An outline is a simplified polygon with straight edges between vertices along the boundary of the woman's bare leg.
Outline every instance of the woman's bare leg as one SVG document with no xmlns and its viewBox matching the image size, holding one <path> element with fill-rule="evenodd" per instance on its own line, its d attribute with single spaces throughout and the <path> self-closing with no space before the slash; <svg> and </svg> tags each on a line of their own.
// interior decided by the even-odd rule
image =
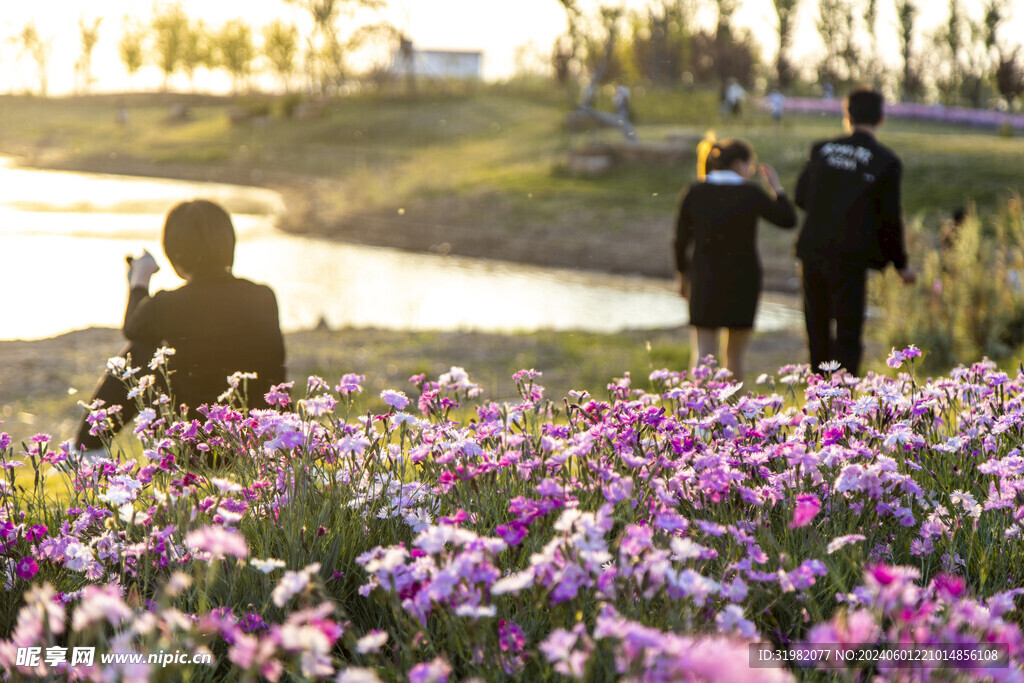
<svg viewBox="0 0 1024 683">
<path fill-rule="evenodd" d="M 690 368 L 691 372 L 696 368 L 704 357 L 710 355 L 722 360 L 721 359 L 718 347 L 719 343 L 719 329 L 715 328 L 705 328 L 691 327 L 691 357 Z"/>
<path fill-rule="evenodd" d="M 729 328 L 726 333 L 726 366 L 733 374 L 733 378 L 741 383 L 744 379 L 745 365 L 745 357 L 752 335 L 752 328 Z"/>
</svg>

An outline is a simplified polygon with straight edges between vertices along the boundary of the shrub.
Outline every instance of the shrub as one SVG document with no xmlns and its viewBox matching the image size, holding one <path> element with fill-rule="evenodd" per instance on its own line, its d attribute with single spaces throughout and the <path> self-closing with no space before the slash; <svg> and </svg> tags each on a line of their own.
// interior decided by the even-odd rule
<svg viewBox="0 0 1024 683">
<path fill-rule="evenodd" d="M 901 347 L 915 341 L 926 353 L 927 368 L 940 371 L 972 357 L 1007 358 L 1024 342 L 1024 222 L 1021 215 L 1021 199 L 1016 197 L 1004 203 L 997 215 L 980 216 L 973 211 L 967 213 L 961 225 L 953 232 L 952 245 L 947 248 L 939 245 L 933 235 L 927 235 L 919 218 L 908 225 L 908 249 L 913 259 L 922 258 L 918 283 L 911 287 L 904 287 L 891 272 L 879 280 L 875 295 L 883 317 L 882 336 L 886 346 Z"/>
</svg>

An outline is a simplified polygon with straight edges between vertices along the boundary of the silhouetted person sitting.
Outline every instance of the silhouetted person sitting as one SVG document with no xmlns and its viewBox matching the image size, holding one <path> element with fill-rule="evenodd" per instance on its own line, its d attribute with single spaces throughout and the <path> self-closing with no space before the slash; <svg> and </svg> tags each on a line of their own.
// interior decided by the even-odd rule
<svg viewBox="0 0 1024 683">
<path fill-rule="evenodd" d="M 150 278 L 160 268 L 149 252 L 129 261 L 129 296 L 122 330 L 129 344 L 119 355 L 131 354 L 131 365 L 142 367 L 141 376 L 150 372 L 147 366 L 155 351 L 162 345 L 176 350 L 166 361 L 170 374 L 170 393 L 175 410 L 183 404 L 193 412 L 204 403 L 213 404 L 228 387 L 227 378 L 236 372 L 253 372 L 258 379 L 248 380 L 246 390 L 249 407 L 266 407 L 264 393 L 285 379 L 285 354 L 275 294 L 269 287 L 232 276 L 235 235 L 230 217 L 222 207 L 205 199 L 179 203 L 167 215 L 163 233 L 163 249 L 174 270 L 187 284 L 177 289 L 149 294 Z M 102 400 L 106 406 L 122 405 L 120 420 L 127 425 L 139 411 L 134 398 L 129 399 L 124 382 L 108 371 L 102 379 L 91 401 Z M 99 436 L 92 433 L 84 416 L 76 434 L 76 446 L 92 451 L 105 445 Z"/>
</svg>

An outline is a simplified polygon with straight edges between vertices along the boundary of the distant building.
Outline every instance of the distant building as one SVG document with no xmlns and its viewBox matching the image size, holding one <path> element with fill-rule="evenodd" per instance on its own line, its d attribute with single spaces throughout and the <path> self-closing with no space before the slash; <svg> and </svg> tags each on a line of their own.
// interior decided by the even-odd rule
<svg viewBox="0 0 1024 683">
<path fill-rule="evenodd" d="M 392 54 L 392 73 L 398 76 L 406 76 L 411 74 L 417 77 L 437 79 L 481 80 L 482 76 L 482 67 L 483 55 L 482 51 L 468 50 L 423 50 L 413 47 L 411 41 L 403 40 L 401 46 Z"/>
</svg>

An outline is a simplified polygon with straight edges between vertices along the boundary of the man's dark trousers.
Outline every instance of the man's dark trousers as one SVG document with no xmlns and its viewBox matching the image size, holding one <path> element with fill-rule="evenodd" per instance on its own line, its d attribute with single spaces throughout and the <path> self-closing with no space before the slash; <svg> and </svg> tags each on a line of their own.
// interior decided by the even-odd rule
<svg viewBox="0 0 1024 683">
<path fill-rule="evenodd" d="M 829 259 L 802 260 L 802 276 L 805 319 L 812 371 L 817 371 L 823 362 L 834 360 L 852 374 L 858 375 L 863 350 L 862 335 L 866 305 L 866 267 L 861 264 L 846 264 Z M 831 330 L 831 319 L 836 321 L 835 336 Z"/>
</svg>

